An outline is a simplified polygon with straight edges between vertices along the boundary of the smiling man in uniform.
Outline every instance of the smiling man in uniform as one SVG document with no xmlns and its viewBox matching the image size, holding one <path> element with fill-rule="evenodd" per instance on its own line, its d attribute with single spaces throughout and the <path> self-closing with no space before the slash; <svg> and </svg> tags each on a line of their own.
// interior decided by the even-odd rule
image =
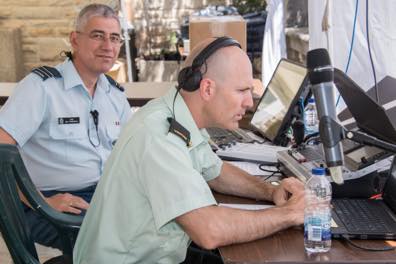
<svg viewBox="0 0 396 264">
<path fill-rule="evenodd" d="M 117 58 L 122 43 L 120 23 L 117 15 L 111 7 L 99 4 L 91 4 L 82 9 L 76 20 L 75 30 L 70 34 L 70 41 L 73 51 L 64 62 L 54 67 L 43 66 L 35 69 L 20 82 L 16 86 L 13 93 L 0 111 L 0 143 L 17 144 L 28 171 L 38 190 L 42 193 L 49 205 L 59 211 L 75 214 L 81 214 L 87 210 L 97 183 L 103 171 L 104 165 L 117 139 L 122 125 L 125 124 L 130 115 L 130 108 L 122 87 L 108 76 L 104 74 L 110 70 Z M 31 209 L 23 197 L 20 198 L 26 203 L 25 211 L 33 238 L 40 244 L 61 249 L 61 242 L 54 227 L 42 217 Z"/>
</svg>

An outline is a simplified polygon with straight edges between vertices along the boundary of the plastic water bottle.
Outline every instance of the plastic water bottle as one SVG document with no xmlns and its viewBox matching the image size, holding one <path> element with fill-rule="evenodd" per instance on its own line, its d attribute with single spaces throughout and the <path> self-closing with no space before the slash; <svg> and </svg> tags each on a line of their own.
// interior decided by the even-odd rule
<svg viewBox="0 0 396 264">
<path fill-rule="evenodd" d="M 304 112 L 304 116 L 305 130 L 307 135 L 312 134 L 318 132 L 318 120 L 316 106 L 314 98 L 310 98 Z"/>
<path fill-rule="evenodd" d="M 331 185 L 325 176 L 325 168 L 314 168 L 312 171 L 312 177 L 307 182 L 305 186 L 305 200 L 304 223 L 304 242 L 305 248 L 308 253 L 313 253 L 326 252 L 330 250 L 331 244 L 331 192 L 332 194 Z"/>
</svg>

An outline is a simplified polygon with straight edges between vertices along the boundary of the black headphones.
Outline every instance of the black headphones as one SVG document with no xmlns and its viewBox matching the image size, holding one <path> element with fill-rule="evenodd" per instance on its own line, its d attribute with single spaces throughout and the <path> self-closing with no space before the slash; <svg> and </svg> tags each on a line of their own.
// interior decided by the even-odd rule
<svg viewBox="0 0 396 264">
<path fill-rule="evenodd" d="M 236 46 L 240 48 L 242 47 L 237 41 L 230 37 L 224 36 L 218 38 L 212 42 L 199 53 L 194 59 L 191 66 L 186 67 L 181 70 L 178 75 L 178 84 L 177 89 L 183 89 L 187 91 L 192 92 L 198 89 L 200 85 L 202 78 L 201 67 L 212 54 L 219 49 L 225 47 L 232 46 Z"/>
</svg>

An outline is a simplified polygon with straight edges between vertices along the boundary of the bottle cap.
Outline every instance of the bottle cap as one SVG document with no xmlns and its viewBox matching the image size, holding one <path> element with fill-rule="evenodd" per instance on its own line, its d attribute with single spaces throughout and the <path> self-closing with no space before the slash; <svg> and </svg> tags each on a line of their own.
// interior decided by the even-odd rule
<svg viewBox="0 0 396 264">
<path fill-rule="evenodd" d="M 315 99 L 311 97 L 311 98 L 308 99 L 308 103 L 314 103 L 315 101 Z"/>
<path fill-rule="evenodd" d="M 316 167 L 318 168 L 313 168 L 312 170 L 312 174 L 317 175 L 325 175 L 325 169 L 321 167 Z"/>
</svg>

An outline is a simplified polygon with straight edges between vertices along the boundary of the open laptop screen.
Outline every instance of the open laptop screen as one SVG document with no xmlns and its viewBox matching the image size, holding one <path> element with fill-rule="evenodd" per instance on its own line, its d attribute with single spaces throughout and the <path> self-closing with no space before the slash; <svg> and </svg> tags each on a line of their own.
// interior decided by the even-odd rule
<svg viewBox="0 0 396 264">
<path fill-rule="evenodd" d="M 306 83 L 306 75 L 307 71 L 305 67 L 285 59 L 282 59 L 279 63 L 259 103 L 251 121 L 251 125 L 267 138 L 277 145 L 282 145 L 282 137 L 290 125 L 294 106 L 296 105 Z"/>
<path fill-rule="evenodd" d="M 366 92 L 344 73 L 341 70 L 334 68 L 334 82 L 337 87 L 349 110 L 356 121 L 358 127 L 365 132 L 380 139 L 396 144 L 396 131 L 394 126 L 387 114 L 384 108 L 366 94 Z"/>
</svg>

